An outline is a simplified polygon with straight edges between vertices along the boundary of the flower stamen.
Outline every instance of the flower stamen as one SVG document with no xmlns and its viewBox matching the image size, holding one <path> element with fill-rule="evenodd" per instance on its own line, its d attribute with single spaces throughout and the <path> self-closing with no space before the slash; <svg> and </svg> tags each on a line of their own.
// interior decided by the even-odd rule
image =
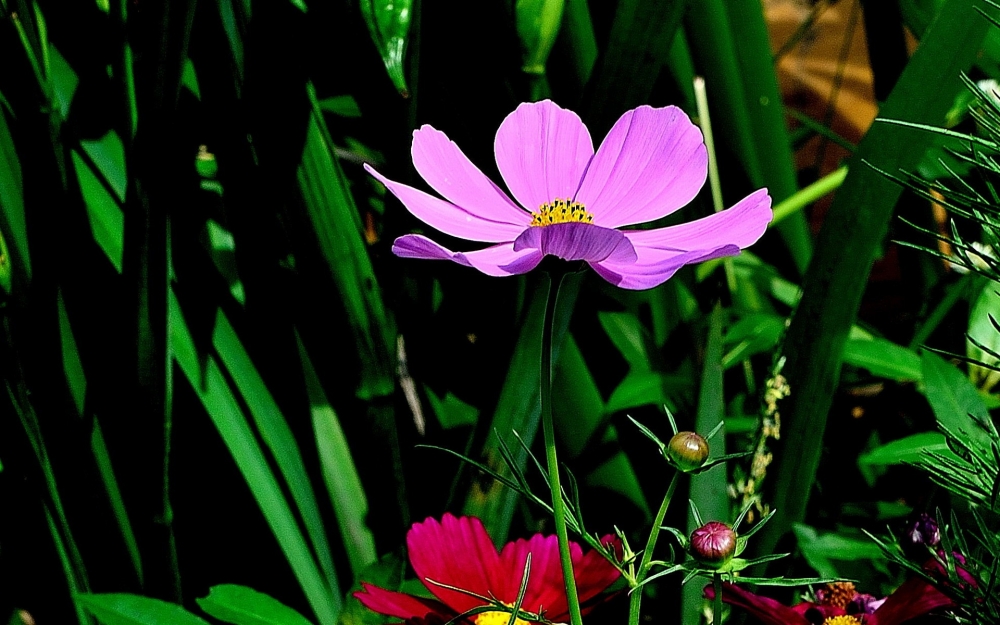
<svg viewBox="0 0 1000 625">
<path fill-rule="evenodd" d="M 861 621 L 858 617 L 847 615 L 839 615 L 841 616 L 828 617 L 823 621 L 823 625 L 860 625 Z"/>
<path fill-rule="evenodd" d="M 483 612 L 473 617 L 476 625 L 507 625 L 510 621 L 511 613 L 497 610 L 491 611 Z M 515 618 L 514 625 L 529 625 L 529 622 L 519 618 Z M 505 603 L 510 608 L 514 605 Z"/>
<path fill-rule="evenodd" d="M 586 211 L 583 204 L 566 199 L 556 198 L 550 203 L 546 203 L 539 206 L 538 212 L 532 213 L 533 218 L 530 226 L 545 226 L 560 223 L 568 223 L 572 222 L 593 223 L 593 215 Z"/>
<path fill-rule="evenodd" d="M 852 582 L 835 582 L 827 584 L 825 588 L 817 592 L 817 597 L 821 605 L 835 607 L 843 609 L 847 607 L 858 593 Z"/>
</svg>

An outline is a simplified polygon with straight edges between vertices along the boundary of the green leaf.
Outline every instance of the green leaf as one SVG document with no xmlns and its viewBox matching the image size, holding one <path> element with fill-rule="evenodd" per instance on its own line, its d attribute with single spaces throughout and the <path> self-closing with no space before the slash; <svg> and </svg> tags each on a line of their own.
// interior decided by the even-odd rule
<svg viewBox="0 0 1000 625">
<path fill-rule="evenodd" d="M 5 252 L 6 258 L 0 265 L 0 284 L 9 294 L 11 287 L 11 272 L 15 270 L 23 272 L 26 281 L 30 281 L 31 273 L 31 261 L 28 246 L 25 217 L 23 180 L 20 163 L 7 120 L 7 113 L 4 106 L 0 106 L 0 210 L 2 235 L 5 240 L 10 242 L 9 251 Z"/>
<path fill-rule="evenodd" d="M 722 368 L 727 369 L 745 360 L 753 355 L 774 349 L 785 330 L 786 318 L 781 316 L 763 313 L 752 313 L 740 319 L 726 330 L 724 342 L 729 349 L 721 359 Z"/>
<path fill-rule="evenodd" d="M 854 539 L 834 533 L 819 534 L 815 529 L 803 524 L 797 523 L 792 526 L 804 559 L 823 577 L 841 578 L 832 560 L 847 561 L 868 560 L 881 570 L 885 569 L 884 561 L 885 557 L 877 544 L 867 539 Z"/>
<path fill-rule="evenodd" d="M 360 0 L 360 8 L 371 37 L 382 59 L 392 83 L 404 98 L 410 94 L 406 83 L 404 62 L 410 23 L 412 18 L 413 0 Z"/>
<path fill-rule="evenodd" d="M 860 455 L 857 462 L 859 468 L 869 485 L 873 485 L 876 477 L 873 469 L 891 465 L 916 462 L 921 459 L 923 450 L 934 451 L 948 451 L 944 436 L 937 432 L 925 432 L 912 435 L 887 443 Z"/>
<path fill-rule="evenodd" d="M 920 356 L 914 351 L 882 338 L 874 337 L 852 338 L 845 343 L 842 359 L 844 363 L 863 368 L 878 376 L 899 381 L 920 381 L 922 377 Z"/>
<path fill-rule="evenodd" d="M 122 268 L 124 225 L 124 213 L 118 202 L 86 163 L 76 150 L 71 150 L 71 157 L 86 207 L 91 228 L 92 236 L 117 271 L 121 274 Z"/>
<path fill-rule="evenodd" d="M 640 406 L 649 405 L 666 406 L 672 410 L 676 409 L 678 405 L 677 400 L 679 394 L 688 394 L 693 382 L 686 376 L 674 374 L 667 374 L 651 371 L 641 371 L 628 374 L 624 380 L 615 388 L 608 400 L 606 407 L 608 414 Z"/>
<path fill-rule="evenodd" d="M 301 338 L 296 336 L 305 379 L 315 438 L 324 479 L 336 516 L 341 535 L 355 578 L 367 567 L 378 559 L 373 535 L 367 524 L 368 508 L 367 497 L 338 417 L 325 394 Z"/>
<path fill-rule="evenodd" d="M 443 398 L 437 396 L 430 387 L 424 385 L 425 395 L 441 426 L 445 429 L 451 429 L 456 427 L 476 425 L 480 411 L 477 408 L 466 403 L 455 396 L 451 392 L 447 392 Z"/>
<path fill-rule="evenodd" d="M 339 596 L 340 588 L 325 531 L 311 483 L 297 442 L 288 423 L 221 308 L 217 313 L 212 341 L 222 363 L 230 375 L 251 414 L 258 432 L 273 456 L 302 519 L 318 560 L 332 592 Z"/>
<path fill-rule="evenodd" d="M 994 366 L 1000 365 L 1000 360 L 979 346 L 984 346 L 993 352 L 1000 353 L 1000 333 L 994 325 L 994 320 L 1000 320 L 1000 295 L 997 291 L 997 284 L 987 283 L 976 299 L 969 316 L 966 346 L 966 355 L 972 360 Z M 1000 372 L 971 362 L 969 362 L 969 376 L 976 387 L 988 392 L 1000 381 Z"/>
<path fill-rule="evenodd" d="M 127 593 L 110 593 L 106 594 L 78 594 L 74 596 L 75 601 L 98 620 L 103 625 L 209 625 L 207 621 L 187 611 L 181 606 L 156 599 Z"/>
<path fill-rule="evenodd" d="M 517 30 L 523 50 L 523 60 L 522 71 L 534 75 L 544 75 L 545 65 L 559 31 L 564 10 L 565 0 L 515 0 L 515 10 Z"/>
<path fill-rule="evenodd" d="M 321 574 L 282 490 L 234 394 L 214 357 L 198 353 L 176 296 L 171 290 L 169 297 L 169 313 L 170 343 L 174 358 L 208 414 L 230 452 L 280 546 L 321 625 L 334 625 L 340 606 L 340 596 L 331 593 L 326 581 Z"/>
<path fill-rule="evenodd" d="M 603 328 L 619 351 L 629 364 L 632 371 L 647 371 L 651 369 L 650 359 L 647 348 L 650 338 L 644 326 L 634 314 L 626 312 L 598 312 L 598 318 Z"/>
<path fill-rule="evenodd" d="M 322 99 L 318 101 L 319 108 L 323 111 L 347 118 L 361 118 L 361 111 L 355 99 L 350 95 L 341 95 Z"/>
<path fill-rule="evenodd" d="M 270 596 L 247 587 L 233 584 L 212 586 L 207 597 L 195 599 L 198 604 L 207 614 L 221 621 L 235 625 L 310 625 L 310 621 L 293 609 L 283 604 Z"/>
<path fill-rule="evenodd" d="M 79 78 L 67 61 L 54 46 L 49 46 L 49 57 L 51 61 L 51 73 L 50 78 L 53 89 L 54 98 L 63 119 L 67 119 L 72 100 L 79 82 Z"/>
<path fill-rule="evenodd" d="M 991 418 L 980 394 L 964 374 L 954 366 L 929 351 L 923 351 L 922 356 L 923 375 L 926 388 L 926 395 L 939 424 L 956 434 L 962 436 L 964 441 L 983 458 L 992 464 L 993 460 L 989 435 L 973 421 L 988 422 Z"/>
</svg>

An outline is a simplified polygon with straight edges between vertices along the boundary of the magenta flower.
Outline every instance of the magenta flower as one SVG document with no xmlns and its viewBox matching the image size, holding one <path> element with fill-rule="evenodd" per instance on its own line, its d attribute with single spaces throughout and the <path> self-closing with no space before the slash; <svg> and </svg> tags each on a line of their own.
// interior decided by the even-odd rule
<svg viewBox="0 0 1000 625">
<path fill-rule="evenodd" d="M 417 625 L 443 624 L 465 611 L 488 604 L 473 596 L 445 588 L 440 585 L 456 587 L 483 597 L 491 597 L 512 607 L 516 601 L 527 557 L 531 553 L 531 567 L 522 610 L 544 615 L 551 622 L 569 622 L 556 537 L 537 534 L 528 540 L 522 539 L 509 543 L 498 553 L 479 519 L 445 514 L 440 522 L 432 518 L 413 525 L 406 538 L 411 564 L 419 579 L 436 599 L 424 598 L 388 590 L 363 582 L 363 589 L 353 594 L 361 603 L 373 611 Z M 595 551 L 583 552 L 579 545 L 571 542 L 572 559 L 580 599 L 586 614 L 604 590 L 619 578 L 619 571 Z M 479 625 L 507 625 L 510 613 L 501 611 L 487 611 L 461 622 Z M 518 619 L 516 625 L 524 625 L 525 621 Z"/>
<path fill-rule="evenodd" d="M 789 607 L 775 600 L 746 591 L 735 585 L 727 583 L 723 584 L 722 601 L 744 609 L 765 625 L 899 625 L 936 609 L 954 606 L 953 601 L 920 577 L 912 577 L 884 600 L 875 600 L 871 596 L 858 593 L 850 582 L 831 584 L 817 593 L 817 603 L 805 602 Z M 704 590 L 706 597 L 713 599 L 715 595 L 712 586 L 707 586 Z"/>
<path fill-rule="evenodd" d="M 522 104 L 501 123 L 494 142 L 497 166 L 515 202 L 479 170 L 445 134 L 426 124 L 414 132 L 411 154 L 416 171 L 444 200 L 386 178 L 366 164 L 366 169 L 381 182 L 419 219 L 447 235 L 493 245 L 473 252 L 454 252 L 421 235 L 405 235 L 394 241 L 393 252 L 400 257 L 450 260 L 493 276 L 521 274 L 535 268 L 546 254 L 570 261 L 585 261 L 610 283 L 629 289 L 647 289 L 666 281 L 683 265 L 736 254 L 760 238 L 772 216 L 767 190 L 757 190 L 728 210 L 685 224 L 652 230 L 621 229 L 667 216 L 692 201 L 707 177 L 707 153 L 700 131 L 678 107 L 653 108 L 645 105 L 623 114 L 595 153 L 588 129 L 576 114 L 547 101 Z"/>
</svg>

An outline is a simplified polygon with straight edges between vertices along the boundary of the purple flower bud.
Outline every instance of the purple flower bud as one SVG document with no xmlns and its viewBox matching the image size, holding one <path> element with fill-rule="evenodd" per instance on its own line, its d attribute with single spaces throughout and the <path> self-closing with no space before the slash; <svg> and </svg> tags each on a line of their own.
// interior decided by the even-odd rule
<svg viewBox="0 0 1000 625">
<path fill-rule="evenodd" d="M 666 453 L 669 459 L 683 471 L 688 472 L 699 468 L 704 465 L 708 458 L 709 452 L 709 445 L 703 437 L 693 432 L 679 432 L 672 437 L 666 447 Z"/>
<path fill-rule="evenodd" d="M 907 546 L 921 546 L 919 545 L 935 546 L 940 543 L 940 532 L 935 519 L 926 513 L 922 513 L 915 522 L 911 524 L 906 533 L 904 539 L 910 544 Z"/>
<path fill-rule="evenodd" d="M 690 538 L 690 552 L 697 561 L 712 568 L 720 568 L 729 562 L 735 553 L 737 545 L 737 535 L 727 524 L 712 520 L 694 531 Z"/>
</svg>

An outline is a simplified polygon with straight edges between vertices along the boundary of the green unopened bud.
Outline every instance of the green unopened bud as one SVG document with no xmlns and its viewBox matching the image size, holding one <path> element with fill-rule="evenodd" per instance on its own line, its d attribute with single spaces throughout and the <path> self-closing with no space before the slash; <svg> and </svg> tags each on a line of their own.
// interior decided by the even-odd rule
<svg viewBox="0 0 1000 625">
<path fill-rule="evenodd" d="M 704 465 L 709 455 L 709 445 L 703 437 L 693 432 L 679 432 L 672 437 L 666 447 L 666 452 L 669 459 L 685 472 L 692 471 Z"/>
<path fill-rule="evenodd" d="M 734 555 L 737 547 L 737 535 L 727 524 L 712 520 L 694 531 L 691 535 L 689 543 L 691 555 L 700 563 L 714 569 L 720 568 L 728 563 Z"/>
</svg>

